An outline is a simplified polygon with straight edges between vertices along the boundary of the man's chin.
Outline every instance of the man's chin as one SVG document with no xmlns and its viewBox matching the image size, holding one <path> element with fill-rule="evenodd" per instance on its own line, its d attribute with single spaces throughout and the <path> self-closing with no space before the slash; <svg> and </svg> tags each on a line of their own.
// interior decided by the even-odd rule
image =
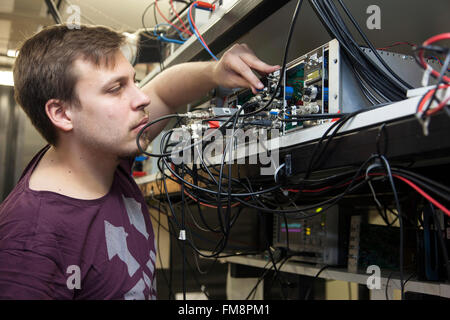
<svg viewBox="0 0 450 320">
<path fill-rule="evenodd" d="M 139 156 L 139 155 L 143 153 L 139 151 L 137 147 L 135 149 L 127 150 L 125 150 L 121 152 L 119 152 L 118 157 L 119 159 L 123 159 L 133 157 Z"/>
<path fill-rule="evenodd" d="M 136 139 L 135 141 L 129 143 L 129 144 L 124 151 L 123 148 L 121 151 L 117 152 L 119 158 L 121 159 L 133 157 L 143 154 L 143 152 L 139 150 L 139 149 L 136 143 Z M 149 145 L 149 141 L 143 138 L 140 139 L 140 144 L 141 150 L 146 151 Z"/>
<path fill-rule="evenodd" d="M 140 150 L 147 151 L 146 150 L 149 144 L 150 143 L 146 142 L 141 141 L 141 146 L 140 144 L 141 150 L 137 147 L 137 145 L 134 145 L 134 148 L 131 149 L 123 152 L 124 153 L 120 154 L 120 157 L 127 157 L 127 158 L 131 157 L 135 157 L 140 155 L 144 153 L 143 152 Z"/>
<path fill-rule="evenodd" d="M 135 157 L 140 155 L 141 154 L 137 151 L 133 152 L 126 152 L 120 153 L 117 157 L 119 161 L 132 158 L 136 158 Z"/>
</svg>

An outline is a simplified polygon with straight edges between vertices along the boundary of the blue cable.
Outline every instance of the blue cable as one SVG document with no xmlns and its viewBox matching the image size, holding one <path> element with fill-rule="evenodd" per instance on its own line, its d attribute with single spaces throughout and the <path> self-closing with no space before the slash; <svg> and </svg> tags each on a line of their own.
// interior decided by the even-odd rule
<svg viewBox="0 0 450 320">
<path fill-rule="evenodd" d="M 442 61 L 438 58 L 434 56 L 429 56 L 432 58 L 437 61 L 442 65 Z M 449 69 L 448 67 L 447 72 L 450 72 L 450 68 Z"/>
<path fill-rule="evenodd" d="M 191 28 L 198 40 L 205 49 L 211 56 L 215 61 L 219 60 L 210 50 L 203 42 L 193 26 L 193 24 L 190 17 L 191 16 L 192 6 L 190 6 L 188 15 L 188 20 Z M 194 6 L 197 8 L 197 5 Z"/>
<path fill-rule="evenodd" d="M 158 35 L 157 32 L 158 26 L 163 25 L 167 25 L 171 27 L 173 27 L 169 24 L 165 23 L 160 23 L 155 26 L 153 32 L 155 36 L 156 36 L 158 40 L 167 42 L 179 44 L 183 44 L 187 39 L 183 37 L 180 31 L 178 30 L 176 30 L 181 40 L 174 39 L 170 38 L 167 38 L 163 35 Z"/>
</svg>

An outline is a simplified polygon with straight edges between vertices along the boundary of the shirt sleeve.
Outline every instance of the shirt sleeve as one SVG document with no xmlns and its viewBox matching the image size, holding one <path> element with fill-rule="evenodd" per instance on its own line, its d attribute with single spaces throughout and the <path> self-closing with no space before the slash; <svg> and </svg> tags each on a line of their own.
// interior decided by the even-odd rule
<svg viewBox="0 0 450 320">
<path fill-rule="evenodd" d="M 23 250 L 11 249 L 2 249 L 0 252 L 0 299 L 29 300 L 66 299 L 71 299 L 70 292 L 67 287 L 63 291 L 65 284 L 65 279 L 61 273 L 56 263 L 51 259 L 36 252 Z M 66 290 L 66 296 L 60 295 Z"/>
</svg>

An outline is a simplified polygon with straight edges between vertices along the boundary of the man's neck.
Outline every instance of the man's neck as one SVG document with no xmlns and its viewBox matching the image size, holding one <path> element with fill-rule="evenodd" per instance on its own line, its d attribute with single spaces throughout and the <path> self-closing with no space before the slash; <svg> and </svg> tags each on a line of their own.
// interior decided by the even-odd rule
<svg viewBox="0 0 450 320">
<path fill-rule="evenodd" d="M 64 195 L 79 199 L 97 199 L 107 194 L 111 187 L 119 160 L 109 156 L 100 154 L 94 151 L 72 145 L 64 146 L 50 147 L 43 157 L 33 173 L 30 180 L 30 188 L 34 190 L 44 190 L 56 192 Z"/>
</svg>

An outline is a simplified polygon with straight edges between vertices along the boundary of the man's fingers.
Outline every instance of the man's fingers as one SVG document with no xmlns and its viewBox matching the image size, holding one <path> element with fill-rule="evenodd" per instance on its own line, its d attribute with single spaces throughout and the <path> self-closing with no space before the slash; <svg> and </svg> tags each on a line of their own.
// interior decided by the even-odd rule
<svg viewBox="0 0 450 320">
<path fill-rule="evenodd" d="M 234 65 L 234 71 L 247 81 L 248 83 L 245 87 L 252 86 L 258 89 L 262 89 L 264 87 L 262 83 L 254 73 L 248 64 L 244 63 L 244 61 L 240 59 L 236 59 Z"/>
<path fill-rule="evenodd" d="M 280 65 L 272 66 L 258 59 L 251 49 L 246 44 L 236 44 L 222 56 L 220 67 L 221 66 L 223 71 L 227 73 L 226 77 L 222 77 L 223 84 L 227 86 L 234 87 L 250 88 L 255 95 L 260 90 L 264 88 L 263 84 L 255 73 L 256 72 L 262 76 L 276 71 L 280 69 Z"/>
<path fill-rule="evenodd" d="M 229 81 L 231 82 L 231 86 L 235 88 L 246 88 L 251 87 L 253 92 L 254 90 L 252 89 L 254 89 L 252 85 L 244 78 L 239 74 L 234 74 L 229 77 Z"/>
<path fill-rule="evenodd" d="M 271 73 L 281 68 L 277 64 L 276 66 L 272 66 L 262 61 L 255 56 L 247 53 L 240 55 L 241 59 L 250 67 L 255 70 L 266 74 Z"/>
</svg>

